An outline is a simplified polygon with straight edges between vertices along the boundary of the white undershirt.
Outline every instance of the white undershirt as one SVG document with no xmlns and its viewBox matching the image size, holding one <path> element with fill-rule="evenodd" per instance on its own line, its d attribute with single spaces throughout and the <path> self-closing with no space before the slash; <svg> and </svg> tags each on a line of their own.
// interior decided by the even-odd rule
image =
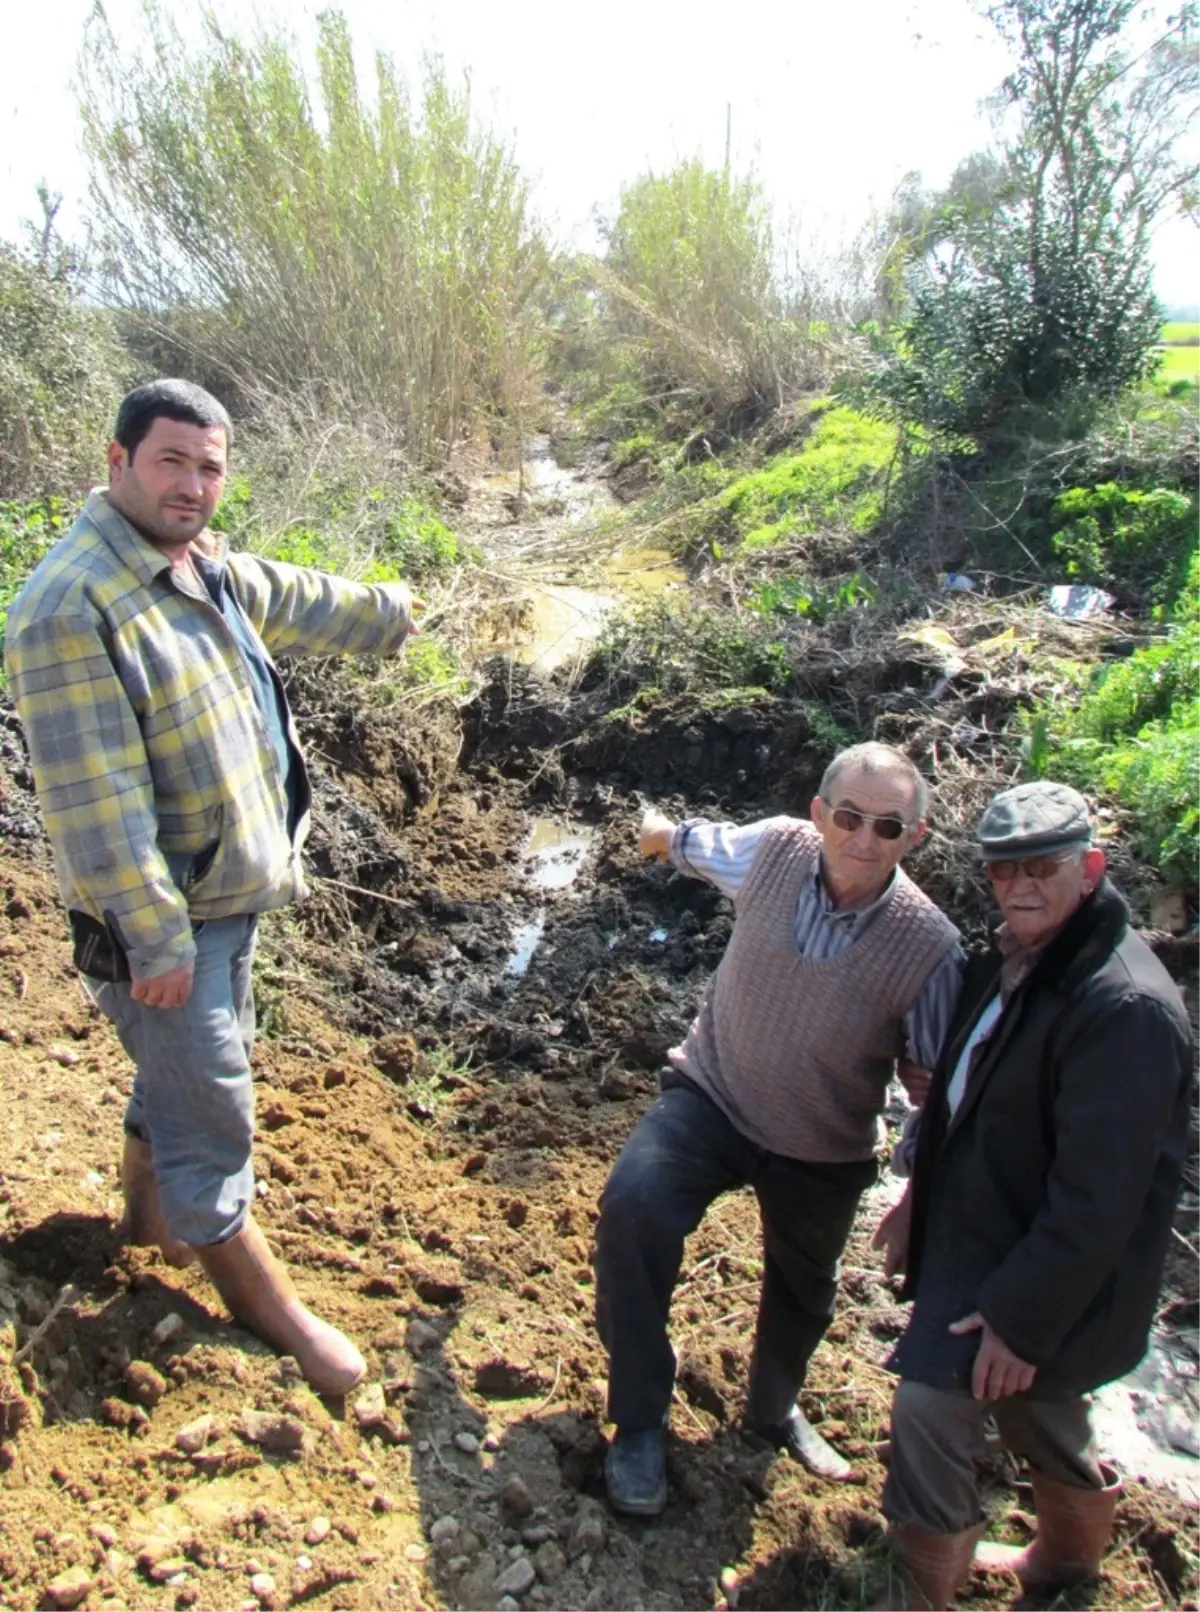
<svg viewBox="0 0 1200 1612">
<path fill-rule="evenodd" d="M 998 994 L 985 1006 L 964 1046 L 947 1089 L 947 1105 L 952 1117 L 955 1113 L 965 1092 L 972 1054 L 975 1048 L 990 1035 L 1002 1011 L 1003 1005 L 1002 995 Z"/>
</svg>

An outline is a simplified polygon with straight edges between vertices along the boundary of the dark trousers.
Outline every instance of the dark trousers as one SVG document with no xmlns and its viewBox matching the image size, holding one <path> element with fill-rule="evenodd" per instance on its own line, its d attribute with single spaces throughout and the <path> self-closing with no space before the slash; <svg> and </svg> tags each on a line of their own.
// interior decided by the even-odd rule
<svg viewBox="0 0 1200 1612">
<path fill-rule="evenodd" d="M 601 1200 L 596 1259 L 596 1311 L 598 1331 L 610 1357 L 608 1412 L 611 1420 L 625 1433 L 653 1428 L 665 1420 L 674 1384 L 675 1358 L 667 1336 L 669 1307 L 681 1264 L 685 1237 L 697 1227 L 709 1205 L 725 1191 L 749 1185 L 757 1195 L 763 1227 L 764 1266 L 746 1412 L 751 1421 L 777 1425 L 790 1412 L 816 1347 L 833 1317 L 839 1262 L 861 1194 L 877 1178 L 875 1160 L 838 1164 L 808 1164 L 772 1153 L 751 1143 L 695 1085 L 672 1072 L 663 1093 L 634 1129 L 613 1168 Z"/>
</svg>

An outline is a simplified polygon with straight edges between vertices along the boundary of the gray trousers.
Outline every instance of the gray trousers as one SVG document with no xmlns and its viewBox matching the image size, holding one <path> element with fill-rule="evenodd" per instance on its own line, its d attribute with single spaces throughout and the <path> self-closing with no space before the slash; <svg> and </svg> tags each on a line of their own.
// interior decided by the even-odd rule
<svg viewBox="0 0 1200 1612">
<path fill-rule="evenodd" d="M 1023 1393 L 996 1401 L 977 1401 L 966 1393 L 938 1390 L 904 1379 L 897 1388 L 892 1408 L 890 1465 L 883 1498 L 884 1513 L 895 1523 L 914 1523 L 931 1532 L 949 1534 L 972 1528 L 983 1519 L 975 1463 L 985 1450 L 984 1424 L 989 1415 L 995 1420 L 1003 1444 L 1045 1477 L 1074 1487 L 1102 1489 L 1106 1480 L 1099 1466 L 1090 1423 L 1090 1402 L 1086 1396 L 1067 1400 L 1036 1400 Z"/>
<path fill-rule="evenodd" d="M 223 1242 L 241 1230 L 253 1198 L 252 1144 L 254 1125 L 253 1087 L 250 1066 L 255 1024 L 251 975 L 258 920 L 251 915 L 208 921 L 195 927 L 196 955 L 193 989 L 187 1004 L 177 1009 L 150 1008 L 132 999 L 128 983 L 91 984 L 97 1005 L 113 1022 L 125 1050 L 136 1066 L 133 1093 L 124 1119 L 127 1133 L 150 1144 L 166 1225 L 172 1236 L 197 1246 Z"/>
</svg>

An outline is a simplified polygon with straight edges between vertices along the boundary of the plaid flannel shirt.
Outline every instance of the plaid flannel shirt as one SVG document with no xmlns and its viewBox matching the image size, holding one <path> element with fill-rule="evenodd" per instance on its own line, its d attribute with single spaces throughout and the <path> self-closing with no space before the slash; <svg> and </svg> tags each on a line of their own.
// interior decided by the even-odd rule
<svg viewBox="0 0 1200 1612">
<path fill-rule="evenodd" d="M 5 660 L 17 711 L 22 720 L 64 903 L 110 926 L 124 946 L 134 978 L 153 978 L 195 958 L 191 922 L 276 909 L 305 894 L 299 852 L 308 828 L 307 811 L 289 836 L 286 782 L 251 687 L 249 672 L 229 626 L 211 600 L 130 525 L 98 489 L 73 527 L 39 563 L 8 613 Z M 320 572 L 226 551 L 218 534 L 204 533 L 195 543 L 202 555 L 225 568 L 236 599 L 270 654 L 284 656 L 393 652 L 404 642 L 410 623 L 409 594 L 402 585 L 359 585 Z"/>
</svg>

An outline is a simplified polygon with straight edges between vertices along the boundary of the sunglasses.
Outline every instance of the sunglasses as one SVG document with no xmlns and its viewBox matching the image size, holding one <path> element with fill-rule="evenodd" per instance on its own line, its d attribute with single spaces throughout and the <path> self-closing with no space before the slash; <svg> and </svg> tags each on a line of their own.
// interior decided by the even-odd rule
<svg viewBox="0 0 1200 1612">
<path fill-rule="evenodd" d="M 853 834 L 866 822 L 871 824 L 875 836 L 886 841 L 896 841 L 912 825 L 894 816 L 877 816 L 847 807 L 833 807 L 831 802 L 825 801 L 825 805 L 830 808 L 834 824 L 842 831 Z"/>
<path fill-rule="evenodd" d="M 1035 881 L 1044 881 L 1054 876 L 1061 867 L 1079 853 L 1069 853 L 1065 855 L 1034 857 L 986 863 L 988 874 L 996 884 L 1006 884 L 1014 881 L 1019 870 Z"/>
</svg>

